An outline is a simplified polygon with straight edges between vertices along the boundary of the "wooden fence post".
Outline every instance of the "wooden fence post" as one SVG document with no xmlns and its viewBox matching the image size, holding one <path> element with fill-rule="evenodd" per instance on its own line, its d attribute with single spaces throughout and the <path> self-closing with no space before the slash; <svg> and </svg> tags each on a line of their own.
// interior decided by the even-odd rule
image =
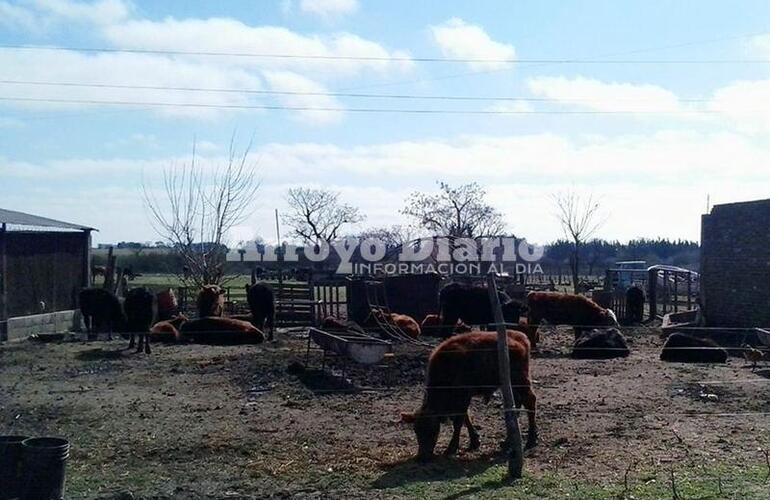
<svg viewBox="0 0 770 500">
<path fill-rule="evenodd" d="M 510 479 L 518 479 L 522 477 L 523 463 L 523 457 L 522 440 L 518 423 L 517 412 L 515 411 L 513 394 L 510 376 L 510 363 L 508 345 L 507 330 L 499 301 L 494 274 L 490 273 L 487 277 L 487 284 L 490 300 L 494 315 L 497 333 L 498 365 L 500 380 L 500 387 L 503 398 L 503 407 L 506 430 L 506 442 L 509 446 L 509 454 L 508 471 Z"/>
</svg>

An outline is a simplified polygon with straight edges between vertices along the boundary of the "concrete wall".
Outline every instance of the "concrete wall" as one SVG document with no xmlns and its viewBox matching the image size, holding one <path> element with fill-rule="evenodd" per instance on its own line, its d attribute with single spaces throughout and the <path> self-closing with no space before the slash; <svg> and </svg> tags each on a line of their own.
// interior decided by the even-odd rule
<svg viewBox="0 0 770 500">
<path fill-rule="evenodd" d="M 710 214 L 702 215 L 701 236 L 701 301 L 708 326 L 745 327 L 770 326 L 770 199 L 750 202 L 729 204 L 714 206 Z"/>
<path fill-rule="evenodd" d="M 24 339 L 34 334 L 47 333 L 61 333 L 79 329 L 80 317 L 79 312 L 71 310 L 51 313 L 11 318 L 7 322 L 7 338 L 1 340 L 6 340 L 10 341 Z"/>
</svg>

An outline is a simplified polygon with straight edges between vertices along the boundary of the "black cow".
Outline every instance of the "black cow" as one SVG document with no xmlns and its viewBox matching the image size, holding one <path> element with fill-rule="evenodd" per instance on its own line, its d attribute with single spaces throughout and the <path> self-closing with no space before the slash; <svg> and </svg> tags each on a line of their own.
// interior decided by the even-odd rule
<svg viewBox="0 0 770 500">
<path fill-rule="evenodd" d="M 252 270 L 251 284 L 245 284 L 247 299 L 251 312 L 253 325 L 263 331 L 269 329 L 268 334 L 268 340 L 273 340 L 274 336 L 275 304 L 274 293 L 271 287 L 264 283 L 257 283 L 256 274 L 254 270 Z"/>
<path fill-rule="evenodd" d="M 155 311 L 154 313 L 155 295 L 145 288 L 141 287 L 132 289 L 127 292 L 124 307 L 126 319 L 126 332 L 130 335 L 129 349 L 134 347 L 135 339 L 136 334 L 139 338 L 137 352 L 145 351 L 148 355 L 151 351 L 149 343 L 149 333 L 154 321 Z"/>
<path fill-rule="evenodd" d="M 442 324 L 442 335 L 447 336 L 453 335 L 453 330 L 458 320 L 470 325 L 480 325 L 485 326 L 494 322 L 494 316 L 490 302 L 489 293 L 486 287 L 467 285 L 459 283 L 450 283 L 441 289 L 439 296 Z M 505 292 L 497 291 L 506 323 L 518 324 L 522 313 L 527 309 L 521 302 L 511 299 Z"/>
<path fill-rule="evenodd" d="M 727 362 L 728 352 L 711 339 L 695 337 L 681 333 L 673 333 L 668 338 L 663 347 L 660 357 L 661 360 L 671 362 L 708 363 L 723 363 Z"/>
<path fill-rule="evenodd" d="M 97 337 L 98 333 L 108 333 L 108 338 L 112 341 L 112 333 L 122 331 L 125 327 L 125 316 L 119 300 L 113 293 L 105 289 L 99 288 L 84 288 L 79 295 L 79 303 L 81 312 L 87 331 L 88 339 L 93 340 Z"/>
<path fill-rule="evenodd" d="M 575 359 L 609 359 L 619 357 L 627 357 L 631 353 L 625 338 L 620 331 L 615 328 L 609 328 L 607 329 L 594 329 L 582 333 L 580 337 L 574 343 L 571 357 Z"/>
</svg>

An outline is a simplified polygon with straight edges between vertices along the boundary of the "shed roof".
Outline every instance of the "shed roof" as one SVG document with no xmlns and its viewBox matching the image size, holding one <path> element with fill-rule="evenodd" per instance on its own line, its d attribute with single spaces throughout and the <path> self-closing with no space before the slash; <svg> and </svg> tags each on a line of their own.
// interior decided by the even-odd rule
<svg viewBox="0 0 770 500">
<path fill-rule="evenodd" d="M 46 227 L 63 229 L 82 230 L 93 230 L 94 228 L 56 220 L 16 211 L 9 210 L 0 208 L 0 224 L 41 227 Z"/>
</svg>

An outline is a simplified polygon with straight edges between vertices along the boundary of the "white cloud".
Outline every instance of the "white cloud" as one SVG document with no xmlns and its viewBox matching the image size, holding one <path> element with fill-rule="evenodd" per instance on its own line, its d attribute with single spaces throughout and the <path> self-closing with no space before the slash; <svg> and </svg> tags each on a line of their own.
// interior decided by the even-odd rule
<svg viewBox="0 0 770 500">
<path fill-rule="evenodd" d="M 718 112 L 724 115 L 731 125 L 745 132 L 754 133 L 763 133 L 770 132 L 770 114 L 765 104 L 770 102 L 770 80 L 758 80 L 756 81 L 737 81 L 716 90 L 713 95 L 708 105 L 709 110 Z"/>
<path fill-rule="evenodd" d="M 300 8 L 302 12 L 316 15 L 323 18 L 327 18 L 344 15 L 351 14 L 358 10 L 359 7 L 358 0 L 300 0 Z"/>
<path fill-rule="evenodd" d="M 310 71 L 320 75 L 349 76 L 371 69 L 379 72 L 406 71 L 413 67 L 408 54 L 401 51 L 390 51 L 379 44 L 350 33 L 343 32 L 325 36 L 300 34 L 283 27 L 271 26 L 251 26 L 234 19 L 220 18 L 179 20 L 167 17 L 164 21 L 136 20 L 106 27 L 103 33 L 107 40 L 119 47 L 130 48 L 227 53 L 232 54 L 266 54 L 296 56 L 311 56 L 317 59 L 286 57 L 221 57 L 200 56 L 205 60 L 233 66 Z M 351 60 L 344 57 L 357 57 L 374 58 L 374 60 Z"/>
<path fill-rule="evenodd" d="M 261 89 L 261 78 L 240 68 L 214 66 L 203 61 L 194 61 L 148 54 L 109 53 L 85 55 L 74 51 L 41 52 L 31 59 L 24 51 L 11 49 L 0 49 L 0 79 L 16 80 L 62 82 L 97 82 L 105 84 L 166 87 L 221 88 L 240 88 Z M 0 84 L 4 96 L 25 98 L 174 103 L 187 104 L 226 105 L 246 105 L 251 103 L 248 96 L 234 93 L 192 92 L 182 92 L 167 90 L 122 89 Z M 226 111 L 210 108 L 148 106 L 163 115 L 200 117 L 207 118 L 220 116 Z M 4 105 L 10 105 L 26 108 L 68 109 L 85 107 L 85 105 L 3 101 Z"/>
<path fill-rule="evenodd" d="M 408 191 L 434 189 L 437 178 L 455 184 L 475 180 L 488 187 L 490 202 L 504 211 L 513 232 L 541 242 L 561 236 L 552 214 L 550 194 L 570 186 L 599 195 L 612 216 L 601 236 L 624 239 L 639 236 L 698 237 L 699 219 L 707 193 L 718 203 L 766 197 L 766 167 L 770 162 L 770 144 L 737 134 L 664 131 L 656 133 L 621 136 L 595 136 L 570 139 L 552 134 L 476 136 L 343 147 L 331 144 L 269 144 L 254 149 L 252 158 L 259 159 L 254 173 L 263 179 L 256 214 L 248 221 L 258 233 L 271 234 L 272 209 L 284 207 L 285 188 L 294 185 L 319 185 L 343 191 L 346 199 L 362 208 L 369 217 L 368 224 L 401 222 L 397 211 Z M 106 174 L 121 186 L 138 187 L 142 172 L 154 180 L 165 167 L 190 160 L 185 155 L 144 160 L 83 158 L 27 163 L 0 159 L 0 176 L 12 182 L 27 182 L 30 187 L 18 191 L 28 193 L 30 189 L 55 189 L 64 178 L 83 177 L 78 186 L 85 207 Z M 139 225 L 128 235 L 111 234 L 110 238 L 150 239 L 149 225 Z M 200 154 L 201 164 L 216 165 L 225 160 L 218 151 L 211 155 Z M 103 207 L 104 222 L 122 212 L 110 205 Z M 131 210 L 141 212 L 141 200 L 134 197 Z M 107 222 L 97 227 L 112 231 Z M 80 221 L 75 211 L 70 219 Z"/>
<path fill-rule="evenodd" d="M 40 28 L 38 27 L 39 21 L 34 12 L 26 8 L 15 5 L 5 1 L 0 1 L 0 26 L 4 26 L 8 28 L 16 28 L 36 32 Z"/>
<path fill-rule="evenodd" d="M 8 27 L 21 29 L 35 33 L 43 33 L 54 24 L 68 24 L 74 23 L 89 24 L 101 26 L 124 21 L 129 17 L 133 9 L 133 5 L 122 0 L 101 0 L 89 3 L 69 0 L 29 0 L 23 5 L 13 5 L 6 1 L 0 1 L 0 24 Z"/>
<path fill-rule="evenodd" d="M 446 57 L 465 59 L 483 59 L 496 60 L 496 62 L 470 62 L 470 66 L 475 69 L 497 69 L 509 67 L 510 63 L 498 62 L 502 60 L 514 60 L 516 56 L 515 48 L 511 45 L 493 41 L 483 28 L 477 25 L 469 24 L 458 18 L 453 18 L 440 25 L 436 25 L 429 27 L 434 41 L 440 48 Z"/>
<path fill-rule="evenodd" d="M 121 0 L 101 0 L 94 2 L 80 2 L 69 0 L 34 0 L 33 2 L 36 8 L 41 11 L 62 20 L 91 23 L 99 25 L 111 24 L 127 19 L 131 12 L 132 8 L 130 4 Z"/>
<path fill-rule="evenodd" d="M 295 115 L 303 121 L 322 124 L 338 122 L 342 116 L 342 112 L 328 108 L 343 108 L 342 104 L 333 97 L 322 95 L 310 95 L 288 94 L 279 96 L 278 101 L 289 107 L 304 108 L 326 108 L 326 110 L 298 110 Z M 323 86 L 299 74 L 285 71 L 264 71 L 264 77 L 271 89 L 275 91 L 319 94 L 329 92 Z"/>
<path fill-rule="evenodd" d="M 660 112 L 679 112 L 684 111 L 677 96 L 673 93 L 659 86 L 648 84 L 638 84 L 614 82 L 608 82 L 582 77 L 568 78 L 560 76 L 558 77 L 539 77 L 530 79 L 527 83 L 530 90 L 534 95 L 554 100 L 560 103 L 578 106 L 586 109 L 605 112 L 630 111 L 639 113 Z"/>
</svg>

